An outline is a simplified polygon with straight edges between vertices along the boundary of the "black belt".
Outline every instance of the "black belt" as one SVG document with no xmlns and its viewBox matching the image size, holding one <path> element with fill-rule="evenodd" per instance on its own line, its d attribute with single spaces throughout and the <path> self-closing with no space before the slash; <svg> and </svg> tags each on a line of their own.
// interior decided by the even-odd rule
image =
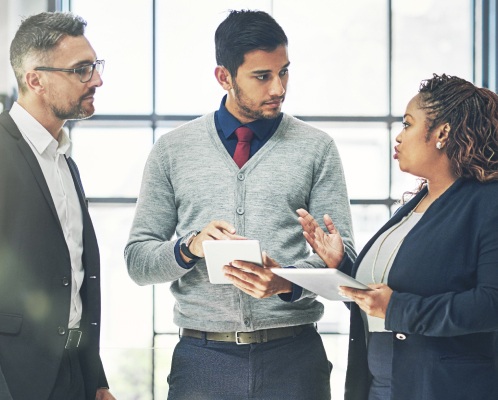
<svg viewBox="0 0 498 400">
<path fill-rule="evenodd" d="M 82 331 L 81 331 L 77 329 L 70 329 L 68 332 L 67 340 L 66 342 L 65 349 L 74 349 L 79 347 L 80 342 L 82 334 Z"/>
<path fill-rule="evenodd" d="M 180 337 L 184 336 L 213 341 L 228 342 L 239 344 L 247 344 L 264 343 L 275 340 L 299 335 L 305 328 L 314 327 L 314 324 L 305 324 L 296 326 L 277 328 L 266 329 L 248 332 L 236 331 L 238 332 L 207 332 L 184 328 L 180 328 Z"/>
</svg>

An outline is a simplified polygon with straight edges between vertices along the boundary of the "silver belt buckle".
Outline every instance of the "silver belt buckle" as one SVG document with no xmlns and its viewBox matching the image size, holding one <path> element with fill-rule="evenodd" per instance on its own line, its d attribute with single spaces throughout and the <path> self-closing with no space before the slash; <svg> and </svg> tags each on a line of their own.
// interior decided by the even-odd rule
<svg viewBox="0 0 498 400">
<path fill-rule="evenodd" d="M 67 339 L 65 347 L 65 349 L 76 348 L 78 349 L 82 334 L 82 331 L 78 330 L 69 330 Z"/>
<path fill-rule="evenodd" d="M 235 341 L 237 345 L 245 345 L 249 343 L 245 343 L 241 342 L 241 340 L 239 336 L 240 333 L 244 333 L 245 332 L 236 331 L 235 334 Z"/>
</svg>

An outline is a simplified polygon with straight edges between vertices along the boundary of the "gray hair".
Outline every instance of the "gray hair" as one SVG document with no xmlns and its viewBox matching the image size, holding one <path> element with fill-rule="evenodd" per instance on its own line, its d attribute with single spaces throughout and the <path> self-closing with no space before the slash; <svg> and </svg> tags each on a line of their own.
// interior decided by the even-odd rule
<svg viewBox="0 0 498 400">
<path fill-rule="evenodd" d="M 27 89 L 24 81 L 25 65 L 25 61 L 30 58 L 35 57 L 43 59 L 56 47 L 61 39 L 67 36 L 80 36 L 84 35 L 84 31 L 87 24 L 85 20 L 80 17 L 68 12 L 44 12 L 29 17 L 23 20 L 11 44 L 10 51 L 10 61 L 16 77 L 20 92 L 24 92 Z"/>
</svg>

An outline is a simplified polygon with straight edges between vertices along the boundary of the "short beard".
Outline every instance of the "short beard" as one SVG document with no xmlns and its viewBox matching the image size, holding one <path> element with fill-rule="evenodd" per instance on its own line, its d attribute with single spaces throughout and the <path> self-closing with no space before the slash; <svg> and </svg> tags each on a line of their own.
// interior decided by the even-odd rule
<svg viewBox="0 0 498 400">
<path fill-rule="evenodd" d="M 237 106 L 243 115 L 247 118 L 252 120 L 267 119 L 274 119 L 280 114 L 280 110 L 275 114 L 266 114 L 262 111 L 258 110 L 254 110 L 243 104 L 239 100 L 245 96 L 234 79 L 233 84 L 234 94 L 237 101 Z"/>
<path fill-rule="evenodd" d="M 94 114 L 88 112 L 82 108 L 81 102 L 71 106 L 71 109 L 65 109 L 59 108 L 53 105 L 51 107 L 53 113 L 58 119 L 63 120 L 79 120 L 89 118 Z"/>
</svg>

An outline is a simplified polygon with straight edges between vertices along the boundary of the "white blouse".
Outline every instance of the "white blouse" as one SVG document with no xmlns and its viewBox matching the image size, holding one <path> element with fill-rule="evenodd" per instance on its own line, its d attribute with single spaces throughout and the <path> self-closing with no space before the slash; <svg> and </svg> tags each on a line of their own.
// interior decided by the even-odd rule
<svg viewBox="0 0 498 400">
<path fill-rule="evenodd" d="M 366 253 L 360 264 L 356 274 L 356 279 L 365 284 L 376 283 L 383 283 L 388 284 L 388 276 L 394 260 L 399 249 L 405 237 L 418 222 L 422 218 L 423 214 L 414 212 L 403 218 L 400 222 L 381 234 Z M 362 315 L 365 321 L 368 325 L 369 332 L 386 332 L 384 319 L 366 315 L 362 310 Z"/>
</svg>

